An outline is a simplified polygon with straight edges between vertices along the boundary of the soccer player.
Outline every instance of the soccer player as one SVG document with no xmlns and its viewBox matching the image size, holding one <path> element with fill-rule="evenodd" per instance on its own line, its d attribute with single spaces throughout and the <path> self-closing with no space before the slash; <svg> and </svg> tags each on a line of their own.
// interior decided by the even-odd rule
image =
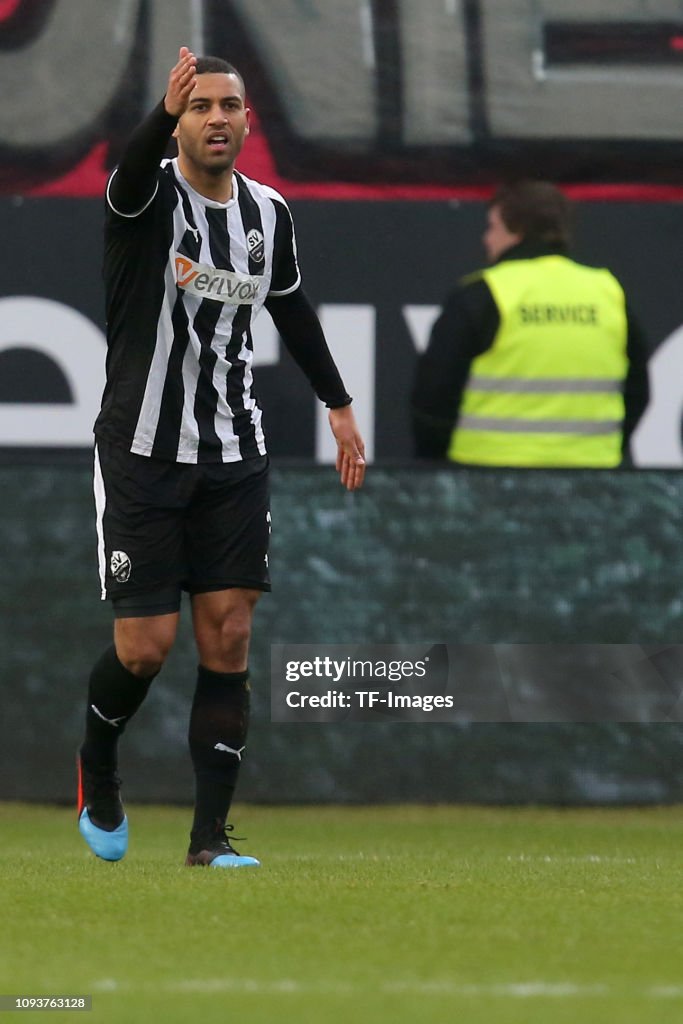
<svg viewBox="0 0 683 1024">
<path fill-rule="evenodd" d="M 143 701 L 175 640 L 182 590 L 190 594 L 199 665 L 189 724 L 189 744 L 196 780 L 196 800 L 186 864 L 234 867 L 259 865 L 255 858 L 238 854 L 231 844 L 226 822 L 245 746 L 249 712 L 248 651 L 253 610 L 261 593 L 270 589 L 267 554 L 270 529 L 268 459 L 252 374 L 251 321 L 265 305 L 288 348 L 329 410 L 329 421 L 338 446 L 337 471 L 349 491 L 363 485 L 364 448 L 342 380 L 327 347 L 319 320 L 302 289 L 290 211 L 279 193 L 236 172 L 235 163 L 250 128 L 243 79 L 233 66 L 215 57 L 199 58 L 182 46 L 163 100 L 136 130 L 107 186 L 104 270 L 108 337 L 107 379 L 95 433 L 95 488 L 102 597 L 113 601 L 114 643 L 95 664 L 89 681 L 85 739 L 79 751 L 79 830 L 95 855 L 116 861 L 126 853 L 128 832 L 117 771 L 117 741 Z M 171 135 L 177 141 L 177 159 L 163 159 Z"/>
</svg>

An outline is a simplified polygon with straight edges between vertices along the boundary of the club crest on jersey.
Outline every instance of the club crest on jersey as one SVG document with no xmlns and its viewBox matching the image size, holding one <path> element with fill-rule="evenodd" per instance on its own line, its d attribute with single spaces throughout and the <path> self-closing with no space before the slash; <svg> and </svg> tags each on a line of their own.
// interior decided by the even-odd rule
<svg viewBox="0 0 683 1024">
<path fill-rule="evenodd" d="M 176 284 L 180 288 L 199 297 L 233 305 L 252 304 L 256 302 L 262 277 L 216 268 L 212 266 L 198 263 L 181 254 L 175 253 Z"/>
<path fill-rule="evenodd" d="M 248 251 L 250 258 L 256 262 L 263 262 L 265 255 L 265 251 L 264 238 L 261 232 L 257 229 L 253 228 L 246 234 L 246 239 Z"/>
<path fill-rule="evenodd" d="M 125 583 L 129 580 L 131 573 L 131 561 L 129 557 L 125 552 L 119 551 L 113 551 L 110 562 L 111 573 L 118 582 Z"/>
</svg>

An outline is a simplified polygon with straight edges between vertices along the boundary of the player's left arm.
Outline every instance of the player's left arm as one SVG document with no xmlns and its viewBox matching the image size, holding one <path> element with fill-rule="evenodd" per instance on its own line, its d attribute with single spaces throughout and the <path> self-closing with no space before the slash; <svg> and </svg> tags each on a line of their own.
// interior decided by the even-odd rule
<svg viewBox="0 0 683 1024">
<path fill-rule="evenodd" d="M 343 486 L 354 491 L 362 485 L 365 473 L 365 455 L 364 444 L 350 407 L 352 399 L 347 393 L 337 367 L 329 350 L 318 315 L 302 289 L 293 222 L 287 203 L 277 192 L 271 190 L 276 219 L 273 246 L 273 266 L 269 294 L 265 304 L 289 352 L 307 377 L 316 394 L 329 410 L 329 422 L 337 444 L 337 457 L 336 464 Z"/>
<path fill-rule="evenodd" d="M 337 367 L 329 350 L 319 318 L 300 285 L 295 290 L 283 295 L 270 295 L 265 304 L 286 347 L 306 376 L 318 397 L 329 408 L 329 422 L 336 441 L 338 451 L 336 464 L 343 486 L 353 491 L 362 485 L 365 473 L 364 443 L 357 426 L 351 406 L 352 399 L 347 393 Z"/>
</svg>

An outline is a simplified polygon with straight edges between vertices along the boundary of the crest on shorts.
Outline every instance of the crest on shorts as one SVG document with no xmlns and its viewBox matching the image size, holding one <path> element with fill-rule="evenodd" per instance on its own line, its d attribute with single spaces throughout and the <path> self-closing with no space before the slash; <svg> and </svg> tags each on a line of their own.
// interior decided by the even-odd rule
<svg viewBox="0 0 683 1024">
<path fill-rule="evenodd" d="M 125 552 L 119 551 L 113 551 L 110 562 L 111 573 L 118 582 L 125 583 L 129 580 L 131 572 L 131 561 L 129 557 Z"/>
<path fill-rule="evenodd" d="M 264 238 L 262 233 L 258 229 L 254 228 L 247 233 L 246 238 L 248 253 L 251 259 L 257 262 L 263 262 L 265 254 Z"/>
</svg>

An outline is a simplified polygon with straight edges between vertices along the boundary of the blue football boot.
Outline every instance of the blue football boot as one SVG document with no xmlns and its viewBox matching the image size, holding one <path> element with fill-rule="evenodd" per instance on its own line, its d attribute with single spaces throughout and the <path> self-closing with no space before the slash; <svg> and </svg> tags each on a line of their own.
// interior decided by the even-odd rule
<svg viewBox="0 0 683 1024">
<path fill-rule="evenodd" d="M 120 779 L 114 770 L 108 768 L 93 770 L 86 767 L 79 754 L 77 759 L 78 769 L 78 819 L 79 831 L 92 851 L 100 858 L 109 861 L 118 861 L 125 855 L 128 843 L 128 823 L 120 797 Z"/>
</svg>

